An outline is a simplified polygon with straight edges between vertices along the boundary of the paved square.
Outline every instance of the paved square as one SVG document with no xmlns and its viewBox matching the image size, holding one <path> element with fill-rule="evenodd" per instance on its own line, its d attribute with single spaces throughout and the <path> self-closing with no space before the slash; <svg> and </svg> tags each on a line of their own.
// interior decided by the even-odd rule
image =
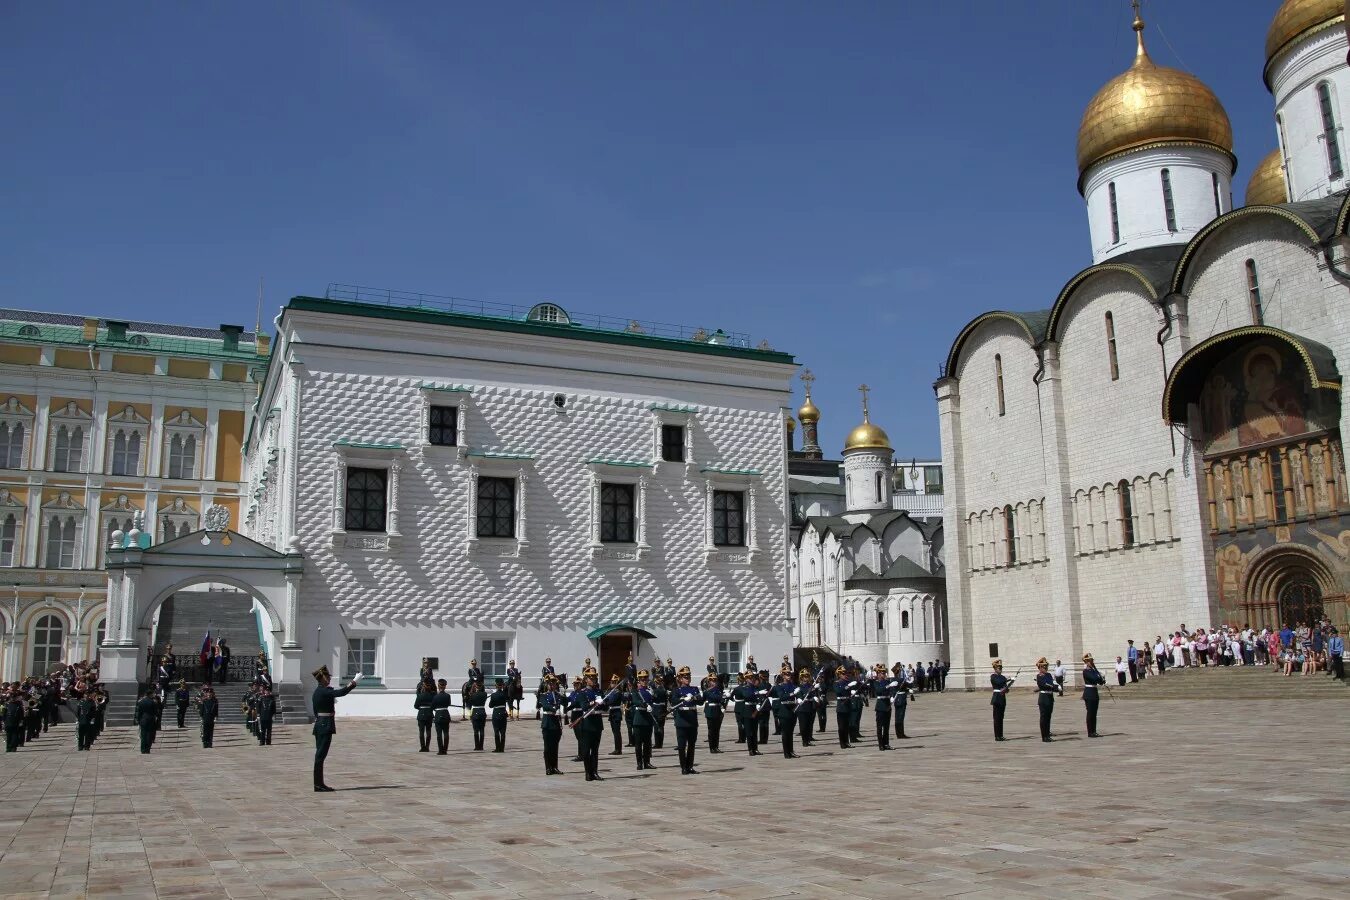
<svg viewBox="0 0 1350 900">
<path fill-rule="evenodd" d="M 216 750 L 201 751 L 194 730 L 167 729 L 150 757 L 136 753 L 132 730 L 109 730 L 93 753 L 76 753 L 71 725 L 0 761 L 0 896 L 290 897 L 707 897 L 1096 896 L 1343 897 L 1350 879 L 1345 827 L 1350 801 L 1349 705 L 1338 700 L 1130 700 L 1102 705 L 1103 740 L 1085 740 L 1081 702 L 1071 697 L 1058 701 L 1055 744 L 1037 740 L 1035 696 L 1020 690 L 1009 701 L 1007 744 L 993 744 L 985 694 L 924 696 L 910 706 L 909 739 L 883 754 L 871 743 L 842 752 L 831 734 L 792 762 L 774 750 L 750 759 L 726 721 L 721 756 L 698 749 L 699 777 L 678 774 L 671 731 L 655 772 L 634 772 L 631 756 L 602 758 L 603 784 L 584 783 L 579 764 L 564 762 L 568 777 L 544 777 L 537 723 L 511 722 L 507 754 L 473 753 L 469 725 L 454 724 L 450 756 L 417 753 L 413 720 L 341 721 L 327 775 L 338 793 L 315 795 L 310 786 L 311 744 L 307 727 L 278 728 L 275 746 L 260 749 L 237 727 L 218 728 Z"/>
</svg>

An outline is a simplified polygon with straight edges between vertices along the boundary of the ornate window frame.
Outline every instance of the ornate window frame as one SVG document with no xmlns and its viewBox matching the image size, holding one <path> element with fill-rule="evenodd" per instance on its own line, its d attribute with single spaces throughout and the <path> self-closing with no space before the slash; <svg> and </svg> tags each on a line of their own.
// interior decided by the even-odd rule
<svg viewBox="0 0 1350 900">
<path fill-rule="evenodd" d="M 652 414 L 651 428 L 653 471 L 659 471 L 665 467 L 683 466 L 687 475 L 691 474 L 698 468 L 694 452 L 694 436 L 697 415 L 699 411 L 697 407 L 665 403 L 651 404 L 649 409 Z M 663 456 L 662 428 L 666 425 L 678 425 L 684 429 L 684 452 L 685 458 L 683 463 L 664 461 Z"/>
<path fill-rule="evenodd" d="M 647 513 L 647 500 L 648 486 L 655 464 L 608 459 L 596 458 L 586 461 L 590 474 L 590 505 L 588 545 L 592 558 L 634 561 L 645 559 L 651 550 L 648 540 Z M 628 484 L 634 486 L 635 541 L 629 543 L 606 543 L 601 541 L 601 492 L 605 483 Z"/>
<path fill-rule="evenodd" d="M 757 470 L 716 467 L 705 467 L 699 471 L 704 480 L 705 493 L 704 514 L 704 558 L 709 561 L 719 560 L 734 563 L 754 563 L 761 552 L 757 519 L 759 489 L 762 485 L 762 473 Z M 745 547 L 728 547 L 714 544 L 714 493 L 719 490 L 738 491 L 745 493 Z"/>
<path fill-rule="evenodd" d="M 330 536 L 332 546 L 336 549 L 351 547 L 368 551 L 388 551 L 394 548 L 401 537 L 398 522 L 400 491 L 400 474 L 406 462 L 406 451 L 401 443 L 372 443 L 343 440 L 333 443 L 333 513 Z M 386 528 L 384 532 L 363 532 L 349 534 L 345 527 L 345 508 L 347 471 L 349 467 L 384 469 L 388 471 L 386 487 Z"/>
<path fill-rule="evenodd" d="M 108 415 L 106 419 L 104 464 L 105 474 L 117 477 L 143 477 L 147 470 L 147 461 L 150 449 L 150 422 L 131 405 L 126 405 L 117 413 Z M 139 445 L 135 459 L 135 465 L 120 473 L 114 471 L 114 449 L 118 435 L 123 436 L 125 442 L 129 445 L 133 437 L 139 438 Z"/>
<path fill-rule="evenodd" d="M 200 480 L 205 469 L 204 462 L 207 451 L 206 442 L 206 429 L 203 423 L 198 420 L 187 410 L 183 410 L 171 419 L 165 419 L 163 429 L 160 472 L 166 480 Z M 194 439 L 194 452 L 192 464 L 192 474 L 187 476 L 170 476 L 170 462 L 174 437 L 180 438 L 185 442 L 189 437 Z"/>
<path fill-rule="evenodd" d="M 158 510 L 156 527 L 158 532 L 157 543 L 163 543 L 181 536 L 177 533 L 186 525 L 189 533 L 200 530 L 200 514 L 181 496 L 175 496 L 168 505 Z"/>
<path fill-rule="evenodd" d="M 10 396 L 0 407 L 0 425 L 6 425 L 12 430 L 17 425 L 22 426 L 24 430 L 23 444 L 20 456 L 20 465 L 16 468 L 23 469 L 28 469 L 33 443 L 33 431 L 35 420 L 34 412 L 26 407 L 14 396 Z M 0 468 L 8 468 L 8 459 L 2 459 L 0 463 Z"/>
<path fill-rule="evenodd" d="M 79 463 L 77 467 L 61 470 L 61 474 L 83 474 L 88 472 L 92 461 L 93 416 L 79 407 L 73 399 L 58 411 L 53 411 L 49 418 L 46 469 L 56 473 L 55 462 L 57 446 L 57 437 L 61 428 L 65 427 L 69 430 L 81 428 L 81 437 Z"/>
<path fill-rule="evenodd" d="M 17 498 L 10 490 L 0 488 L 0 541 L 3 541 L 3 530 L 5 519 L 12 514 L 15 521 L 14 537 L 9 562 L 4 561 L 2 544 L 0 544 L 0 568 L 22 567 L 24 558 L 24 545 L 23 541 L 26 518 L 26 505 Z"/>
<path fill-rule="evenodd" d="M 534 454 L 487 451 L 468 451 L 465 455 L 468 465 L 466 484 L 465 544 L 464 551 L 466 556 L 476 555 L 520 558 L 527 554 L 529 546 L 527 523 L 529 484 L 533 470 Z M 516 482 L 515 509 L 515 536 L 508 538 L 480 538 L 477 534 L 477 496 L 480 477 L 513 478 Z"/>
<path fill-rule="evenodd" d="M 420 416 L 420 427 L 417 444 L 424 454 L 452 456 L 460 462 L 466 458 L 469 446 L 468 415 L 474 403 L 473 386 L 423 382 L 418 386 L 421 397 Z M 430 425 L 430 411 L 433 406 L 452 406 L 456 408 L 456 446 L 447 446 L 432 444 L 429 439 Z"/>
<path fill-rule="evenodd" d="M 50 519 L 55 515 L 63 515 L 73 518 L 75 523 L 75 531 L 71 570 L 83 569 L 83 549 L 85 545 L 86 511 L 84 507 L 75 502 L 69 491 L 63 491 L 53 500 L 41 506 L 39 555 L 39 568 L 51 568 L 46 565 L 50 532 Z M 58 565 L 58 569 L 65 568 Z"/>
<path fill-rule="evenodd" d="M 143 511 L 131 503 L 127 493 L 120 493 L 115 500 L 101 507 L 98 520 L 99 553 L 97 562 L 101 565 L 109 543 L 110 525 L 115 523 L 117 528 L 125 534 L 130 532 L 135 525 L 138 516 Z"/>
</svg>

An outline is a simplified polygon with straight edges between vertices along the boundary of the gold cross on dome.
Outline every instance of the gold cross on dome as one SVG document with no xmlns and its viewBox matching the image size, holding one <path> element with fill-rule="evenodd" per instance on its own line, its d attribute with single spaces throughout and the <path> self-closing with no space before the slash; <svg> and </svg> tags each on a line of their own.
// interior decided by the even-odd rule
<svg viewBox="0 0 1350 900">
<path fill-rule="evenodd" d="M 872 389 L 864 383 L 857 388 L 862 393 L 863 416 L 865 422 L 870 421 L 869 415 L 868 396 L 868 392 Z"/>
<path fill-rule="evenodd" d="M 804 386 L 806 395 L 809 397 L 812 385 L 816 378 L 809 369 L 803 369 L 800 378 Z"/>
</svg>

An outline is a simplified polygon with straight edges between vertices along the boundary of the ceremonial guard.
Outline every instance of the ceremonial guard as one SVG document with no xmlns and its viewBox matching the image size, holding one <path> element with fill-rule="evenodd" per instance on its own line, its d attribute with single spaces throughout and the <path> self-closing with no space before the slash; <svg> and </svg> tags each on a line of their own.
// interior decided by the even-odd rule
<svg viewBox="0 0 1350 900">
<path fill-rule="evenodd" d="M 677 677 L 677 671 L 673 664 L 672 658 L 667 657 L 665 666 L 663 676 L 668 692 L 672 693 L 678 688 Z"/>
<path fill-rule="evenodd" d="M 87 692 L 78 701 L 76 707 L 77 735 L 77 751 L 85 751 L 90 749 L 94 738 L 95 716 L 96 704 L 91 692 Z"/>
<path fill-rule="evenodd" d="M 622 693 L 619 674 L 615 673 L 611 675 L 609 690 L 602 699 L 608 714 L 608 720 L 613 742 L 613 748 L 608 755 L 622 755 L 621 727 L 623 715 L 622 704 Z"/>
<path fill-rule="evenodd" d="M 596 781 L 603 780 L 599 774 L 598 761 L 600 744 L 603 734 L 605 705 L 598 686 L 598 674 L 587 675 L 582 694 L 584 712 L 577 727 L 583 734 L 582 755 L 588 781 Z"/>
<path fill-rule="evenodd" d="M 677 687 L 671 699 L 674 722 L 676 730 L 677 746 L 682 774 L 698 774 L 694 767 L 694 758 L 697 739 L 699 704 L 702 698 L 699 690 L 690 685 L 690 669 L 685 666 L 680 668 L 677 674 Z"/>
<path fill-rule="evenodd" d="M 906 675 L 905 669 L 902 663 L 897 663 L 892 670 L 892 679 L 899 687 L 892 693 L 892 709 L 895 725 L 895 734 L 898 739 L 907 739 L 908 737 L 905 731 L 905 721 L 908 703 L 911 698 L 912 686 Z"/>
<path fill-rule="evenodd" d="M 889 740 L 892 708 L 892 698 L 898 691 L 903 690 L 903 686 L 889 676 L 884 664 L 878 663 L 874 669 L 876 676 L 873 683 L 875 703 L 875 720 L 878 749 L 883 751 L 891 749 Z"/>
<path fill-rule="evenodd" d="M 433 697 L 433 712 L 434 724 L 439 755 L 446 755 L 448 749 L 449 729 L 451 718 L 452 699 L 447 690 L 447 680 L 439 679 L 437 683 L 438 691 Z"/>
<path fill-rule="evenodd" d="M 520 706 L 523 696 L 523 682 L 521 669 L 517 668 L 515 660 L 510 660 L 506 673 L 506 686 L 508 718 L 519 718 Z"/>
<path fill-rule="evenodd" d="M 492 725 L 494 736 L 494 748 L 492 752 L 503 753 L 505 749 L 506 732 L 510 706 L 510 689 L 506 680 L 498 677 L 495 681 L 495 688 L 487 701 L 487 706 L 491 713 Z"/>
<path fill-rule="evenodd" d="M 94 689 L 96 706 L 94 725 L 94 738 L 99 737 L 104 729 L 108 695 L 100 686 L 96 685 Z"/>
<path fill-rule="evenodd" d="M 715 657 L 710 656 L 705 667 L 707 676 L 701 685 L 706 688 L 709 678 L 721 685 L 721 683 L 715 661 Z"/>
<path fill-rule="evenodd" d="M 630 709 L 632 714 L 636 767 L 639 771 L 655 768 L 651 762 L 653 730 L 655 723 L 653 704 L 653 693 L 649 685 L 650 678 L 647 670 L 641 670 L 636 673 L 636 685 L 630 698 Z"/>
<path fill-rule="evenodd" d="M 270 691 L 273 687 L 273 682 L 270 672 L 268 661 L 264 651 L 260 650 L 255 665 L 255 674 L 254 679 L 255 683 L 265 685 Z"/>
<path fill-rule="evenodd" d="M 1012 686 L 1014 679 L 1007 677 L 1002 674 L 1003 665 L 1001 659 L 993 659 L 992 666 L 994 670 L 990 677 L 992 692 L 991 703 L 992 707 L 994 736 L 996 741 L 1004 741 L 1004 719 L 1006 708 L 1006 697 Z"/>
<path fill-rule="evenodd" d="M 813 730 L 816 714 L 815 706 L 819 699 L 816 685 L 812 682 L 810 670 L 803 668 L 798 673 L 797 695 L 798 701 L 796 714 L 798 727 L 801 735 L 802 747 L 808 747 L 814 743 Z"/>
<path fill-rule="evenodd" d="M 860 665 L 848 674 L 854 686 L 849 709 L 849 719 L 850 739 L 851 743 L 860 743 L 862 739 L 861 732 L 861 724 L 863 711 L 866 701 L 868 687 L 864 681 L 864 673 Z"/>
<path fill-rule="evenodd" d="M 434 695 L 431 685 L 425 682 L 419 681 L 414 701 L 419 740 L 419 752 L 429 752 L 434 716 Z"/>
<path fill-rule="evenodd" d="M 240 707 L 245 719 L 246 730 L 251 734 L 255 734 L 255 712 L 254 701 L 255 697 L 253 688 L 251 686 L 244 694 L 241 699 Z"/>
<path fill-rule="evenodd" d="M 816 732 L 824 733 L 827 726 L 827 704 L 826 694 L 832 689 L 833 683 L 832 672 L 826 664 L 820 664 L 812 674 L 813 682 L 816 686 L 817 698 L 815 703 L 817 719 Z"/>
<path fill-rule="evenodd" d="M 556 675 L 550 656 L 546 658 L 544 664 L 541 668 L 540 680 L 536 692 L 536 721 L 541 718 L 540 708 L 542 695 L 546 689 L 545 685 L 548 675 Z"/>
<path fill-rule="evenodd" d="M 484 750 L 487 694 L 482 682 L 471 679 L 465 688 L 464 705 L 472 727 L 475 752 Z"/>
<path fill-rule="evenodd" d="M 835 707 L 839 745 L 843 750 L 850 747 L 851 727 L 850 723 L 853 694 L 856 690 L 856 681 L 852 681 L 849 677 L 845 667 L 841 665 L 836 668 L 834 686 L 836 702 Z"/>
<path fill-rule="evenodd" d="M 145 754 L 150 754 L 155 732 L 157 712 L 152 687 L 145 685 L 140 688 L 139 695 L 134 712 L 134 717 L 139 729 L 140 741 L 140 753 Z"/>
<path fill-rule="evenodd" d="M 578 708 L 576 704 L 585 688 L 586 682 L 584 677 L 579 675 L 573 677 L 572 690 L 567 696 L 567 702 L 568 724 L 574 735 L 577 745 L 576 756 L 570 761 L 584 763 L 584 747 L 585 743 L 584 730 L 578 727 L 581 717 L 587 710 L 584 706 Z"/>
<path fill-rule="evenodd" d="M 800 691 L 792 682 L 789 676 L 781 676 L 779 683 L 775 685 L 772 699 L 782 743 L 783 754 L 786 759 L 797 758 L 793 748 L 793 736 Z"/>
<path fill-rule="evenodd" d="M 744 738 L 750 756 L 758 755 L 758 729 L 755 720 L 755 712 L 757 707 L 756 688 L 757 675 L 752 672 L 745 672 L 739 679 L 739 684 L 731 691 L 734 704 L 733 709 L 738 725 L 738 730 Z"/>
<path fill-rule="evenodd" d="M 273 723 L 277 708 L 276 699 L 267 685 L 260 685 L 257 706 L 257 722 L 259 745 L 264 746 L 270 746 L 272 742 Z"/>
<path fill-rule="evenodd" d="M 653 748 L 658 749 L 663 749 L 665 728 L 668 710 L 669 692 L 665 686 L 663 670 L 658 664 L 652 671 L 651 684 L 649 690 L 651 699 L 649 704 L 652 710 L 653 726 Z"/>
<path fill-rule="evenodd" d="M 720 730 L 724 718 L 725 706 L 725 701 L 717 674 L 714 670 L 705 680 L 703 691 L 703 707 L 708 730 L 709 753 L 720 753 Z"/>
<path fill-rule="evenodd" d="M 434 673 L 429 657 L 423 657 L 419 669 L 419 685 L 425 685 L 434 691 L 435 686 Z"/>
<path fill-rule="evenodd" d="M 759 732 L 758 737 L 759 746 L 766 746 L 769 740 L 769 731 L 771 723 L 774 718 L 771 707 L 771 694 L 773 686 L 769 674 L 766 670 L 759 670 L 756 695 L 758 714 L 756 720 Z"/>
<path fill-rule="evenodd" d="M 550 671 L 545 671 L 542 676 L 545 691 L 539 696 L 538 706 L 541 722 L 541 733 L 543 741 L 543 753 L 546 775 L 554 775 L 563 774 L 559 767 L 558 751 L 562 733 L 562 721 L 564 700 L 558 691 L 557 677 Z"/>
<path fill-rule="evenodd" d="M 594 684 L 588 685 L 590 688 L 598 690 L 599 676 L 598 670 L 593 666 L 591 658 L 587 657 L 584 661 L 582 669 L 583 678 L 594 680 Z"/>
<path fill-rule="evenodd" d="M 484 685 L 484 675 L 476 659 L 471 659 L 470 663 L 467 670 L 467 677 L 470 682 L 475 682 L 481 686 Z"/>
<path fill-rule="evenodd" d="M 1038 693 L 1039 720 L 1042 742 L 1052 742 L 1051 723 L 1054 705 L 1054 698 L 1057 693 L 1062 694 L 1062 688 L 1056 682 L 1053 675 L 1048 671 L 1049 665 L 1047 659 L 1043 657 L 1036 662 L 1037 669 L 1036 682 Z"/>
<path fill-rule="evenodd" d="M 4 723 L 6 743 L 6 752 L 16 752 L 18 747 L 22 745 L 24 724 L 25 708 L 21 695 L 17 689 L 12 689 L 6 700 L 4 710 Z"/>
<path fill-rule="evenodd" d="M 1085 704 L 1087 733 L 1089 738 L 1095 738 L 1100 736 L 1097 730 L 1097 719 L 1100 687 L 1106 684 L 1106 679 L 1095 666 L 1095 662 L 1091 654 L 1085 654 L 1083 658 L 1084 668 L 1082 673 L 1084 684 L 1082 698 Z"/>
<path fill-rule="evenodd" d="M 317 683 L 311 699 L 315 720 L 312 730 L 316 745 L 313 775 L 315 792 L 330 792 L 334 790 L 324 782 L 324 763 L 335 734 L 335 708 L 337 699 L 350 693 L 364 676 L 358 672 L 348 685 L 340 689 L 330 687 L 331 676 L 326 665 L 322 665 L 312 673 Z"/>
<path fill-rule="evenodd" d="M 184 679 L 180 679 L 177 689 L 175 691 L 175 701 L 177 716 L 177 726 L 180 730 L 185 728 L 185 721 L 186 713 L 191 702 L 191 695 Z"/>
</svg>

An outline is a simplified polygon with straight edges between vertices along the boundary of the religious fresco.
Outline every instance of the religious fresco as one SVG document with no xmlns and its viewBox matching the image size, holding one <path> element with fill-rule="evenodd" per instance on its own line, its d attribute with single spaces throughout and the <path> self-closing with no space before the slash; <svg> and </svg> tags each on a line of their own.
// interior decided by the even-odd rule
<svg viewBox="0 0 1350 900">
<path fill-rule="evenodd" d="M 1213 368 L 1201 392 L 1199 403 L 1206 455 L 1221 453 L 1325 430 L 1327 423 L 1335 424 L 1334 414 L 1329 417 L 1320 392 L 1311 391 L 1303 361 L 1292 348 L 1282 343 L 1258 342 L 1244 345 Z"/>
<path fill-rule="evenodd" d="M 1264 551 L 1279 544 L 1295 544 L 1313 551 L 1335 576 L 1342 593 L 1350 593 L 1350 516 L 1339 516 L 1307 522 L 1282 524 L 1234 534 L 1220 533 L 1215 536 L 1214 564 L 1219 600 L 1219 620 L 1225 622 L 1245 622 L 1243 586 L 1252 561 Z"/>
</svg>

